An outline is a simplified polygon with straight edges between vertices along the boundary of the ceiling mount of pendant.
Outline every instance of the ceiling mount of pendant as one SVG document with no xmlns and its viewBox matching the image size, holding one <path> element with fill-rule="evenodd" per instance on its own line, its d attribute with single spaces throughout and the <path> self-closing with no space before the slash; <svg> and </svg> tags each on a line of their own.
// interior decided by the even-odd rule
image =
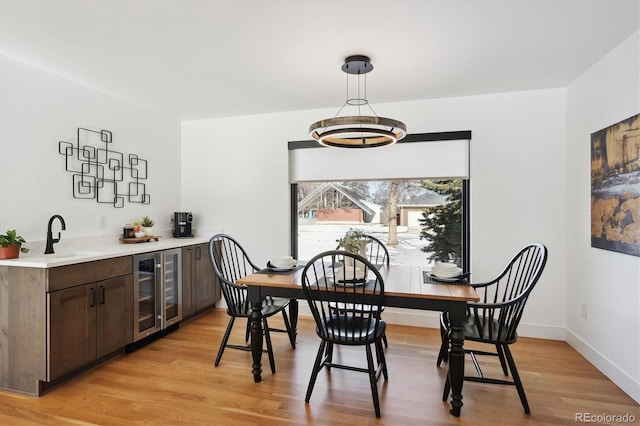
<svg viewBox="0 0 640 426">
<path fill-rule="evenodd" d="M 373 70 L 373 66 L 370 62 L 370 58 L 366 56 L 362 55 L 354 55 L 346 58 L 344 63 L 341 68 L 343 72 L 354 75 L 355 74 L 359 75 L 368 73 Z"/>
</svg>

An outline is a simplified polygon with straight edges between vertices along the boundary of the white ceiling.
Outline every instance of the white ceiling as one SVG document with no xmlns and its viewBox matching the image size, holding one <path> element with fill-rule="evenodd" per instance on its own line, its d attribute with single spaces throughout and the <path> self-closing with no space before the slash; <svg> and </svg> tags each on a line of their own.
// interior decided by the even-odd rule
<svg viewBox="0 0 640 426">
<path fill-rule="evenodd" d="M 0 53 L 123 98 L 175 115 L 184 120 L 308 109 L 340 107 L 344 101 L 346 76 L 340 69 L 346 55 L 368 54 L 375 69 L 367 76 L 369 101 L 373 104 L 420 99 L 439 98 L 536 89 L 564 87 L 640 27 L 640 0 L 335 0 L 107 0 L 0 0 Z"/>
</svg>

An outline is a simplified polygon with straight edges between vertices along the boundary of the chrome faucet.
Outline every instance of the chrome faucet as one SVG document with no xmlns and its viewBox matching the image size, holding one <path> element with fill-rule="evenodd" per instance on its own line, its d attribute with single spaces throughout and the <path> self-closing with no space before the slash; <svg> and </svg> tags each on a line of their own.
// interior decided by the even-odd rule
<svg viewBox="0 0 640 426">
<path fill-rule="evenodd" d="M 47 233 L 47 237 L 46 248 L 44 254 L 53 254 L 54 252 L 53 248 L 53 244 L 59 242 L 61 237 L 60 232 L 58 234 L 58 238 L 54 240 L 52 233 L 52 226 L 54 219 L 58 218 L 62 226 L 62 230 L 66 230 L 66 225 L 64 219 L 59 215 L 54 215 L 49 219 Z"/>
</svg>

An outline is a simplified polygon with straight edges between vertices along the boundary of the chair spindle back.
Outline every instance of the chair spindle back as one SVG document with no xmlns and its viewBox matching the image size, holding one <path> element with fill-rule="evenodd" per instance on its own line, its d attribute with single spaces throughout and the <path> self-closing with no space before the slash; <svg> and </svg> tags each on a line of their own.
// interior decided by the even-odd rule
<svg viewBox="0 0 640 426">
<path fill-rule="evenodd" d="M 481 302 L 468 305 L 475 316 L 476 324 L 482 335 L 505 342 L 515 341 L 517 328 L 522 316 L 525 305 L 531 292 L 538 281 L 546 263 L 547 257 L 547 249 L 542 243 L 533 243 L 526 246 L 515 255 L 498 277 L 489 282 L 473 285 L 481 297 Z"/>
<path fill-rule="evenodd" d="M 215 273 L 221 283 L 222 292 L 230 314 L 236 316 L 245 316 L 250 314 L 250 308 L 247 302 L 247 291 L 246 286 L 236 284 L 236 280 L 259 270 L 260 268 L 255 265 L 249 258 L 242 246 L 231 236 L 224 234 L 217 234 L 212 237 L 209 243 L 209 247 L 210 259 Z"/>
<path fill-rule="evenodd" d="M 344 344 L 361 344 L 377 334 L 379 323 L 377 311 L 382 310 L 384 295 L 384 284 L 382 276 L 376 267 L 364 257 L 347 251 L 334 250 L 320 253 L 309 261 L 303 270 L 302 286 L 317 326 L 317 332 L 320 337 L 329 341 Z M 336 302 L 341 304 L 342 309 L 335 309 Z M 363 280 L 357 281 L 363 275 Z M 371 330 L 375 331 L 372 335 Z"/>
</svg>

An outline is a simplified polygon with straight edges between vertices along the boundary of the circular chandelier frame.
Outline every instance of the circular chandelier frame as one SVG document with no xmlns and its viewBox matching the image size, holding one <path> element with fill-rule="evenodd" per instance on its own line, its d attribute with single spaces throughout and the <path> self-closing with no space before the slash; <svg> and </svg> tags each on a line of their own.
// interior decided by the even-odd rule
<svg viewBox="0 0 640 426">
<path fill-rule="evenodd" d="M 406 126 L 401 122 L 397 120 L 383 117 L 373 116 L 347 116 L 343 117 L 336 117 L 319 121 L 312 124 L 309 128 L 310 135 L 322 145 L 331 147 L 360 148 L 380 147 L 385 146 L 392 145 L 406 136 Z"/>
</svg>

